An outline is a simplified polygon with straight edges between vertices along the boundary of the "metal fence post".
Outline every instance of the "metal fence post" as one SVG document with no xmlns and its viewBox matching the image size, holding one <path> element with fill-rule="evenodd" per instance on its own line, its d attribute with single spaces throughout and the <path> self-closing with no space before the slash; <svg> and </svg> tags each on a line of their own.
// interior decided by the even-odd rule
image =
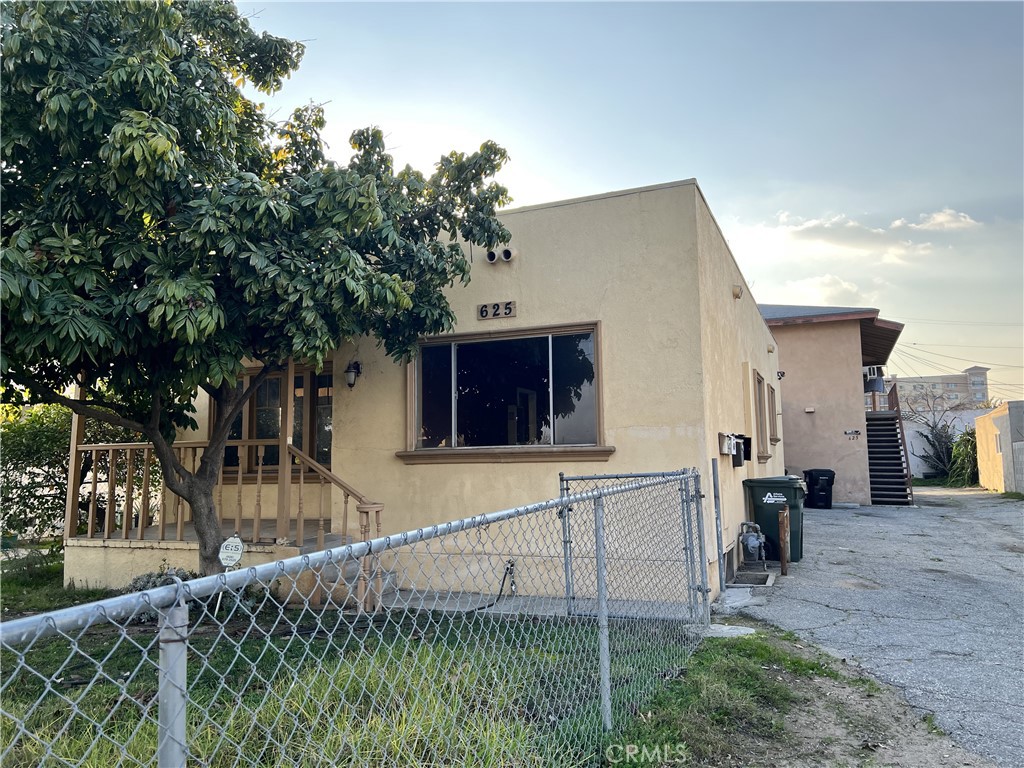
<svg viewBox="0 0 1024 768">
<path fill-rule="evenodd" d="M 568 505 L 558 509 L 558 515 L 562 523 L 563 545 L 566 604 L 566 616 L 572 615 L 574 595 L 572 566 L 571 515 L 572 506 Z M 560 497 L 568 496 L 569 486 L 568 482 L 564 477 L 564 473 L 560 472 Z"/>
<path fill-rule="evenodd" d="M 694 559 L 694 535 L 693 526 L 690 515 L 690 493 L 687 478 L 683 477 L 679 482 L 680 506 L 686 540 L 684 548 L 686 552 L 687 578 L 688 593 L 689 597 L 687 606 L 693 620 L 696 620 L 696 597 L 695 592 L 697 588 L 696 565 Z"/>
<path fill-rule="evenodd" d="M 701 589 L 703 608 L 703 619 L 706 623 L 710 623 L 710 609 L 708 597 L 710 590 L 708 586 L 708 576 L 703 511 L 701 486 L 699 473 L 695 472 L 693 477 L 696 508 L 696 515 L 698 534 L 698 551 L 700 559 L 701 579 Z"/>
<path fill-rule="evenodd" d="M 598 601 L 599 661 L 601 708 L 602 723 L 605 731 L 609 733 L 612 729 L 609 628 L 604 531 L 604 496 L 597 496 L 594 500 L 596 568 L 597 591 Z"/>
<path fill-rule="evenodd" d="M 180 600 L 161 614 L 159 636 L 158 731 L 158 768 L 183 768 L 186 764 L 187 641 L 188 617 L 188 606 Z"/>
<path fill-rule="evenodd" d="M 720 592 L 724 594 L 726 590 L 726 582 L 725 563 L 721 509 L 718 458 L 711 458 L 712 469 L 713 489 L 717 545 L 719 582 Z"/>
</svg>

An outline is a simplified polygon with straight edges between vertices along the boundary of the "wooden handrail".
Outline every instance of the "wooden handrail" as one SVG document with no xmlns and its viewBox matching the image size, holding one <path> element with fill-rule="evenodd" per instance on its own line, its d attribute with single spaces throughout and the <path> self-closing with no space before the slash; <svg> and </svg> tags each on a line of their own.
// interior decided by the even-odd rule
<svg viewBox="0 0 1024 768">
<path fill-rule="evenodd" d="M 289 454 L 299 459 L 300 463 L 305 465 L 329 482 L 339 487 L 349 495 L 353 497 L 361 504 L 369 503 L 369 499 L 328 469 L 317 462 L 304 452 L 292 445 L 288 445 Z"/>
</svg>

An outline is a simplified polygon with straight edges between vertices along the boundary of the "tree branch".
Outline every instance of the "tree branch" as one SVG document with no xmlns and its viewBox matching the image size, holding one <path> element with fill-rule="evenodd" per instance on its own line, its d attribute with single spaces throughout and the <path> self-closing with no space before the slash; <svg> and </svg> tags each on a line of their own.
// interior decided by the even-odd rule
<svg viewBox="0 0 1024 768">
<path fill-rule="evenodd" d="M 32 394 L 31 399 L 37 399 L 41 402 L 67 407 L 76 414 L 128 429 L 141 434 L 148 434 L 146 426 L 138 422 L 122 416 L 112 410 L 106 410 L 110 405 L 97 406 L 95 401 L 84 401 L 64 396 L 48 390 L 39 390 L 36 383 L 31 383 L 16 373 L 8 371 L 8 375 L 11 380 L 29 390 Z"/>
</svg>

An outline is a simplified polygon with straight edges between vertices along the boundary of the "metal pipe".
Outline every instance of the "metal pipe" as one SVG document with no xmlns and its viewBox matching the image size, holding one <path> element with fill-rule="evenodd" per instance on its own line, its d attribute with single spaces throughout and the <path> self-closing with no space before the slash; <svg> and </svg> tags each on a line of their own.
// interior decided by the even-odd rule
<svg viewBox="0 0 1024 768">
<path fill-rule="evenodd" d="M 709 593 L 706 551 L 702 500 L 703 496 L 701 491 L 700 476 L 695 471 L 693 476 L 696 507 L 696 516 L 698 532 L 698 542 L 702 581 L 701 590 L 704 609 L 703 617 L 705 624 L 710 624 L 710 606 L 708 597 Z"/>
<path fill-rule="evenodd" d="M 596 573 L 598 605 L 599 657 L 600 692 L 602 721 L 605 732 L 610 732 L 612 728 L 609 627 L 604 534 L 604 497 L 598 496 L 594 501 L 595 531 Z"/>
<path fill-rule="evenodd" d="M 711 461 L 712 467 L 713 490 L 718 557 L 718 568 L 720 592 L 724 593 L 726 589 L 725 558 L 723 539 L 723 532 L 720 497 L 719 474 L 718 459 L 713 457 Z"/>
<path fill-rule="evenodd" d="M 574 591 L 573 587 L 571 525 L 570 517 L 572 509 L 570 505 L 565 505 L 559 509 L 557 513 L 562 523 L 564 569 L 566 604 L 566 615 L 571 616 L 573 612 Z M 564 478 L 564 473 L 560 472 L 560 497 L 568 496 L 569 482 Z"/>
<path fill-rule="evenodd" d="M 187 764 L 186 719 L 188 605 L 183 600 L 161 613 L 159 637 L 158 726 L 158 737 L 157 754 L 159 768 L 180 768 Z"/>
<path fill-rule="evenodd" d="M 686 555 L 688 598 L 687 602 L 692 621 L 696 621 L 696 593 L 699 588 L 697 584 L 693 545 L 694 537 L 693 526 L 690 516 L 690 496 L 687 478 L 683 477 L 680 482 L 679 488 L 681 512 L 683 520 L 683 530 L 685 537 L 685 547 Z"/>
</svg>

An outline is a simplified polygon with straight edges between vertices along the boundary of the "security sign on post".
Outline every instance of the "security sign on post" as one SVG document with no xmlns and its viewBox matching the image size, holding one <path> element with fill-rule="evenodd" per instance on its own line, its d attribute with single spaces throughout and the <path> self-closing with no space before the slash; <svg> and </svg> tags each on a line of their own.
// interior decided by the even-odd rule
<svg viewBox="0 0 1024 768">
<path fill-rule="evenodd" d="M 237 532 L 222 543 L 219 553 L 219 560 L 226 568 L 230 568 L 236 565 L 240 561 L 244 549 L 243 544 Z"/>
</svg>

